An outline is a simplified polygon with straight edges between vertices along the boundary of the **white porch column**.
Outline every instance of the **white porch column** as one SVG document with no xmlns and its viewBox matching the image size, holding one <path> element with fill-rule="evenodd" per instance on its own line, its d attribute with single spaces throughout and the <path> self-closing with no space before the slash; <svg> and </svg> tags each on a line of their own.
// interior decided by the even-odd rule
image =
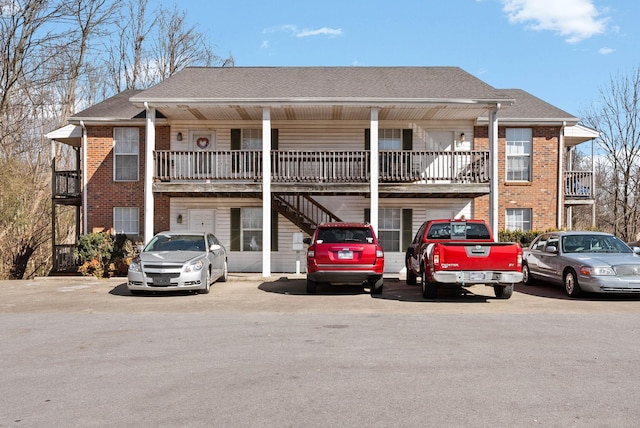
<svg viewBox="0 0 640 428">
<path fill-rule="evenodd" d="M 565 173 L 564 156 L 565 147 L 564 140 L 564 133 L 566 122 L 564 122 L 560 130 L 558 144 L 558 164 L 559 166 L 558 171 L 557 190 L 556 213 L 556 229 L 563 229 L 563 218 L 564 196 L 564 171 Z M 571 225 L 569 220 L 568 225 L 569 229 L 571 229 Z M 572 169 L 569 164 L 570 169 Z"/>
<path fill-rule="evenodd" d="M 155 128 L 156 112 L 155 108 L 150 108 L 145 101 L 146 119 L 145 148 L 144 188 L 144 243 L 146 244 L 150 241 L 154 234 L 154 200 L 152 187 L 153 181 L 154 164 L 153 157 L 153 153 L 155 149 Z"/>
<path fill-rule="evenodd" d="M 496 106 L 489 111 L 489 129 L 490 163 L 491 172 L 490 175 L 491 179 L 490 184 L 490 204 L 489 223 L 494 235 L 494 241 L 498 241 L 498 214 L 498 205 L 499 201 L 498 196 L 498 184 L 499 180 L 498 169 L 498 124 L 497 113 L 500 107 L 500 104 L 496 104 Z"/>
<path fill-rule="evenodd" d="M 370 128 L 370 169 L 371 173 L 370 180 L 370 222 L 377 236 L 378 232 L 378 227 L 379 191 L 378 181 L 379 179 L 379 146 L 378 142 L 379 138 L 378 125 L 378 109 L 372 107 L 371 111 Z"/>
<path fill-rule="evenodd" d="M 270 186 L 271 182 L 271 162 L 270 158 L 271 146 L 271 130 L 270 107 L 263 108 L 262 133 L 263 150 L 262 155 L 262 177 L 263 223 L 262 231 L 263 235 L 262 264 L 262 274 L 265 278 L 271 276 L 271 190 Z"/>
<path fill-rule="evenodd" d="M 83 222 L 82 227 L 82 234 L 87 236 L 88 232 L 88 198 L 87 194 L 88 184 L 88 175 L 87 171 L 88 165 L 87 161 L 88 141 L 87 133 L 85 125 L 83 121 L 80 121 L 80 125 L 82 129 L 82 165 L 81 169 L 82 183 L 82 211 L 83 209 L 82 218 Z"/>
</svg>

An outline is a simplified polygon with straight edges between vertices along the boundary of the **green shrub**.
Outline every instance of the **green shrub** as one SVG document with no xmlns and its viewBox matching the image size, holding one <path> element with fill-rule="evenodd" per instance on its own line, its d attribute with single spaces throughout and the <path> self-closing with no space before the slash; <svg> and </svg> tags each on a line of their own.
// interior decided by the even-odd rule
<svg viewBox="0 0 640 428">
<path fill-rule="evenodd" d="M 79 266 L 78 270 L 82 275 L 102 278 L 116 276 L 126 276 L 128 268 L 132 258 L 136 255 L 136 244 L 124 234 L 120 234 L 112 235 L 107 232 L 94 232 L 80 237 L 74 256 L 75 256 Z"/>
</svg>

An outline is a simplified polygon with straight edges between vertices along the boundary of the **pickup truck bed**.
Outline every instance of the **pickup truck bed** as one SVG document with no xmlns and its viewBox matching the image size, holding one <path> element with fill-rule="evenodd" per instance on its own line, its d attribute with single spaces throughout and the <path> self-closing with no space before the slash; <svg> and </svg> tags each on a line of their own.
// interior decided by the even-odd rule
<svg viewBox="0 0 640 428">
<path fill-rule="evenodd" d="M 522 281 L 522 247 L 516 243 L 493 242 L 492 234 L 483 220 L 443 220 L 426 221 L 416 235 L 406 254 L 407 283 L 411 285 L 417 284 L 417 278 L 421 277 L 423 298 L 436 298 L 438 288 L 457 288 L 480 284 L 494 287 L 495 297 L 507 299 L 512 295 L 514 284 Z"/>
</svg>

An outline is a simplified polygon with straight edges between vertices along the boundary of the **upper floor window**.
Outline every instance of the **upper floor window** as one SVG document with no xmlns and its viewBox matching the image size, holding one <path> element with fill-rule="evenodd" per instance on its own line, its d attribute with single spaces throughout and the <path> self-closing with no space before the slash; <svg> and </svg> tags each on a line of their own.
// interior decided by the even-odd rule
<svg viewBox="0 0 640 428">
<path fill-rule="evenodd" d="M 506 181 L 531 181 L 531 166 L 532 144 L 532 130 L 529 128 L 506 128 Z"/>
<path fill-rule="evenodd" d="M 401 129 L 379 129 L 379 140 L 378 144 L 379 150 L 402 150 L 402 134 Z"/>
<path fill-rule="evenodd" d="M 262 150 L 262 129 L 256 128 L 258 129 L 242 129 L 241 144 L 241 150 Z"/>
<path fill-rule="evenodd" d="M 114 181 L 137 181 L 139 178 L 139 129 L 130 127 L 116 127 L 114 130 Z"/>
<path fill-rule="evenodd" d="M 531 231 L 531 220 L 532 214 L 531 209 L 518 208 L 516 209 L 506 209 L 506 230 L 511 231 L 515 231 L 519 230 L 524 232 Z"/>
<path fill-rule="evenodd" d="M 123 233 L 129 235 L 139 235 L 139 209 L 136 207 L 114 207 L 113 216 L 113 226 L 116 233 Z"/>
</svg>

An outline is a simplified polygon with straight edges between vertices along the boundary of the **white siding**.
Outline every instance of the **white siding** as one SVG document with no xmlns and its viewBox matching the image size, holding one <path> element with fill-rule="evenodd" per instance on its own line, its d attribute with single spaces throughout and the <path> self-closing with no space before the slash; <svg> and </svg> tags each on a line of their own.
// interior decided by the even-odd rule
<svg viewBox="0 0 640 428">
<path fill-rule="evenodd" d="M 261 200 L 235 198 L 183 198 L 170 198 L 170 218 L 172 230 L 185 230 L 189 229 L 188 218 L 188 209 L 214 209 L 216 222 L 214 234 L 229 251 L 231 238 L 230 233 L 230 208 L 261 207 Z M 381 208 L 413 208 L 413 217 L 412 234 L 416 233 L 422 222 L 430 218 L 428 213 L 451 213 L 445 216 L 473 218 L 472 201 L 463 199 L 427 199 L 385 198 L 381 203 Z M 278 231 L 278 251 L 271 254 L 271 272 L 276 273 L 293 273 L 296 269 L 296 253 L 293 249 L 293 234 L 303 232 L 279 214 Z M 315 199 L 345 221 L 364 222 L 365 209 L 370 207 L 369 199 L 364 197 L 318 196 Z M 261 252 L 244 251 L 240 252 L 229 252 L 229 268 L 231 272 L 262 272 Z M 401 252 L 385 253 L 385 272 L 394 274 L 404 272 L 404 248 Z M 299 253 L 301 272 L 305 272 L 305 251 Z M 182 216 L 182 224 L 177 223 L 178 214 Z"/>
</svg>

